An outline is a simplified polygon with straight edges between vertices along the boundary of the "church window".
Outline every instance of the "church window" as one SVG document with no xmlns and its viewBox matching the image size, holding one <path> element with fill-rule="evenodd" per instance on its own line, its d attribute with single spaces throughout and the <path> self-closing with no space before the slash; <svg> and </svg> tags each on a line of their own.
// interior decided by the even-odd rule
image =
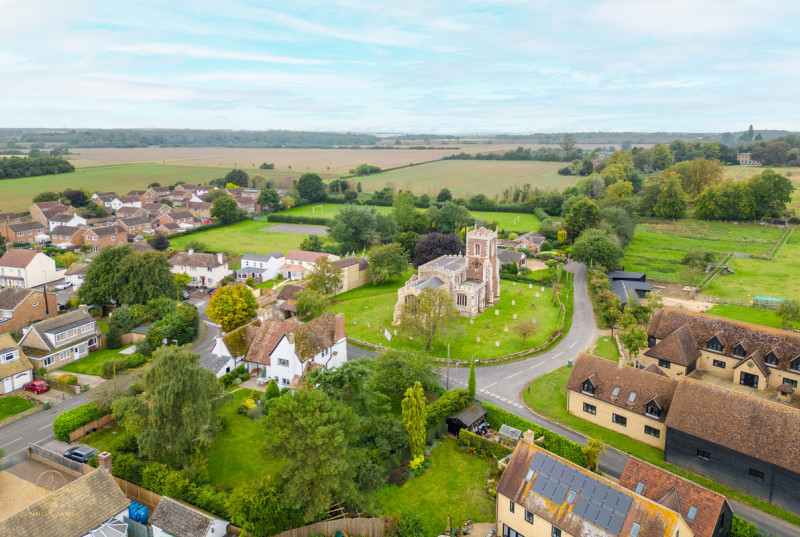
<svg viewBox="0 0 800 537">
<path fill-rule="evenodd" d="M 457 293 L 457 304 L 460 306 L 466 306 L 467 304 L 467 296 L 464 294 L 459 293 L 458 295 Z"/>
<path fill-rule="evenodd" d="M 481 249 L 480 244 L 475 244 L 475 255 L 479 256 L 480 254 L 481 256 Z"/>
</svg>

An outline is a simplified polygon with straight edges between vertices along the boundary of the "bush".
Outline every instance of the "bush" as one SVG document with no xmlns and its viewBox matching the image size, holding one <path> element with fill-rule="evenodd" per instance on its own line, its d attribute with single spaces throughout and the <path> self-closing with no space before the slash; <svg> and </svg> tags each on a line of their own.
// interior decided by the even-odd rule
<svg viewBox="0 0 800 537">
<path fill-rule="evenodd" d="M 103 378 L 110 379 L 114 378 L 114 374 L 119 375 L 125 372 L 128 368 L 127 360 L 123 359 L 117 359 L 113 360 L 110 360 L 103 363 L 102 370 L 102 374 Z"/>
<path fill-rule="evenodd" d="M 45 377 L 47 374 L 47 368 L 45 367 L 40 367 L 35 370 L 35 374 L 40 377 Z"/>
<path fill-rule="evenodd" d="M 98 408 L 92 403 L 88 403 L 67 411 L 56 417 L 53 423 L 54 434 L 56 439 L 62 441 L 69 441 L 69 434 L 77 429 L 110 413 L 109 411 Z"/>
<path fill-rule="evenodd" d="M 63 374 L 58 377 L 57 380 L 58 383 L 64 386 L 68 386 L 77 385 L 78 381 L 77 376 L 70 374 Z"/>
<path fill-rule="evenodd" d="M 109 349 L 116 349 L 121 348 L 123 344 L 122 339 L 122 331 L 120 327 L 116 325 L 109 327 L 108 333 L 106 337 L 106 347 Z"/>
<path fill-rule="evenodd" d="M 541 246 L 540 249 L 542 251 L 551 251 L 553 248 L 552 244 L 548 241 L 544 241 Z"/>
<path fill-rule="evenodd" d="M 126 364 L 129 369 L 137 368 L 147 363 L 148 360 L 146 356 L 138 353 L 134 353 L 130 355 L 129 354 L 126 360 Z"/>
<path fill-rule="evenodd" d="M 424 526 L 424 522 L 421 516 L 415 513 L 404 513 L 400 515 L 394 515 L 387 520 L 385 527 L 385 537 L 425 537 L 427 534 Z"/>
<path fill-rule="evenodd" d="M 448 417 L 462 410 L 470 404 L 473 400 L 467 390 L 452 390 L 445 393 L 428 407 L 426 428 L 431 428 L 441 423 Z"/>
<path fill-rule="evenodd" d="M 731 537 L 760 537 L 760 533 L 756 525 L 739 517 L 738 515 L 734 514 L 732 519 L 731 532 Z"/>
<path fill-rule="evenodd" d="M 480 456 L 501 459 L 513 452 L 513 449 L 494 441 L 488 440 L 465 429 L 460 429 L 457 441 L 458 445 L 464 446 Z"/>
</svg>

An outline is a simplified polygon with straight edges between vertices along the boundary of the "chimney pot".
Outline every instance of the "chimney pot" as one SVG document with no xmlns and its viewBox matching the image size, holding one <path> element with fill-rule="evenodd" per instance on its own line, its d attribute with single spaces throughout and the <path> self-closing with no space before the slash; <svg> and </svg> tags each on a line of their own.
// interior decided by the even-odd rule
<svg viewBox="0 0 800 537">
<path fill-rule="evenodd" d="M 112 472 L 112 455 L 108 452 L 104 451 L 98 455 L 98 467 L 106 471 L 111 474 Z"/>
<path fill-rule="evenodd" d="M 188 255 L 193 255 L 194 251 L 194 250 L 190 248 L 188 251 Z"/>
<path fill-rule="evenodd" d="M 218 252 L 217 255 L 217 260 L 219 264 L 223 264 L 224 262 L 224 255 L 222 252 Z"/>
</svg>

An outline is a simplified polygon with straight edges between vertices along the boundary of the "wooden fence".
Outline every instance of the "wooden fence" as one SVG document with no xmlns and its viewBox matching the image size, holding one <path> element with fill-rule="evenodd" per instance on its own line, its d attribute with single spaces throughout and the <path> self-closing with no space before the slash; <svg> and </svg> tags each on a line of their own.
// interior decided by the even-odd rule
<svg viewBox="0 0 800 537">
<path fill-rule="evenodd" d="M 110 414 L 108 414 L 75 430 L 69 434 L 69 442 L 71 443 L 85 436 L 91 432 L 113 422 L 116 423 L 116 419 Z"/>
<path fill-rule="evenodd" d="M 155 508 L 161 500 L 162 496 L 118 477 L 114 477 L 115 480 L 121 491 L 131 500 L 147 506 L 151 510 Z"/>
<path fill-rule="evenodd" d="M 40 446 L 31 443 L 28 447 L 28 458 L 35 460 L 56 468 L 60 471 L 76 477 L 84 476 L 84 466 L 82 463 L 68 459 L 59 454 Z"/>
<path fill-rule="evenodd" d="M 333 537 L 338 530 L 347 535 L 366 537 L 383 537 L 384 533 L 384 522 L 382 518 L 340 518 L 342 519 L 329 520 L 286 531 L 273 537 L 309 537 L 313 533 L 319 533 L 323 534 L 327 537 Z"/>
</svg>

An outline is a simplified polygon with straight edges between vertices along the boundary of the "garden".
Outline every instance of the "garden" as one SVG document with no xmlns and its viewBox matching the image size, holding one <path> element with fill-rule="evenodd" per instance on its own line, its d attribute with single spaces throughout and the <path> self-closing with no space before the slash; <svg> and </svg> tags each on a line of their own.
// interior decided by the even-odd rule
<svg viewBox="0 0 800 537">
<path fill-rule="evenodd" d="M 18 396 L 11 396 L 0 398 L 0 422 L 8 418 L 26 411 L 34 407 L 35 403 L 30 400 L 26 397 Z"/>
<path fill-rule="evenodd" d="M 91 353 L 87 356 L 77 361 L 66 365 L 60 368 L 60 371 L 65 372 L 99 376 L 103 376 L 103 364 L 113 359 L 123 362 L 127 359 L 128 355 L 121 352 L 130 347 L 128 346 L 122 349 L 102 349 Z"/>
</svg>

